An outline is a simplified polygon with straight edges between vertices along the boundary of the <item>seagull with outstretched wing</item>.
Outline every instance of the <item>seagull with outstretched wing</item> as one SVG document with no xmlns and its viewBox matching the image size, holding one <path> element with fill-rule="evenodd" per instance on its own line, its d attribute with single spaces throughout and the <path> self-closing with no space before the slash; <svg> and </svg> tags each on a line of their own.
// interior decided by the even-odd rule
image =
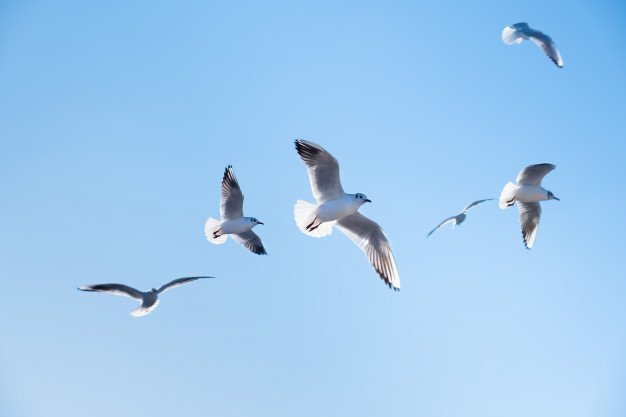
<svg viewBox="0 0 626 417">
<path fill-rule="evenodd" d="M 520 222 L 524 244 L 527 249 L 531 249 L 534 243 L 541 213 L 540 201 L 553 200 L 561 201 L 552 192 L 545 189 L 541 186 L 542 179 L 550 172 L 556 168 L 555 164 L 543 163 L 528 166 L 520 171 L 516 179 L 516 184 L 509 182 L 506 184 L 500 196 L 499 204 L 500 208 L 504 209 L 511 206 L 517 202 L 520 214 Z"/>
<path fill-rule="evenodd" d="M 261 255 L 266 255 L 267 253 L 260 238 L 256 233 L 252 231 L 252 228 L 259 224 L 265 224 L 253 217 L 244 217 L 243 212 L 243 203 L 244 197 L 238 182 L 235 176 L 232 166 L 228 166 L 225 170 L 221 186 L 221 202 L 220 207 L 221 221 L 209 217 L 205 223 L 204 233 L 208 241 L 214 244 L 223 244 L 229 234 L 236 241 L 253 253 Z"/>
<path fill-rule="evenodd" d="M 504 28 L 502 34 L 502 39 L 505 44 L 510 45 L 516 45 L 521 43 L 525 39 L 529 39 L 543 50 L 548 57 L 552 60 L 557 67 L 562 68 L 564 64 L 562 57 L 553 40 L 547 35 L 540 31 L 530 28 L 527 23 L 521 22 Z"/>
<path fill-rule="evenodd" d="M 301 231 L 309 236 L 322 237 L 331 234 L 333 225 L 337 227 L 353 241 L 358 247 L 364 251 L 371 264 L 379 275 L 389 287 L 397 290 L 401 289 L 399 275 L 390 245 L 384 231 L 378 224 L 359 213 L 358 209 L 364 204 L 371 201 L 362 193 L 351 194 L 345 193 L 342 187 L 339 174 L 339 166 L 337 160 L 323 148 L 315 143 L 303 140 L 295 140 L 296 150 L 307 167 L 312 191 L 318 204 L 298 200 L 294 208 L 295 221 Z"/>
<path fill-rule="evenodd" d="M 195 276 L 193 277 L 185 277 L 176 279 L 160 287 L 158 290 L 154 288 L 147 292 L 143 292 L 126 285 L 113 283 L 109 284 L 103 284 L 89 285 L 78 287 L 79 290 L 83 291 L 108 293 L 115 295 L 128 297 L 140 301 L 141 305 L 129 314 L 136 317 L 145 316 L 154 310 L 160 303 L 158 296 L 167 291 L 198 279 L 215 278 L 211 276 Z"/>
<path fill-rule="evenodd" d="M 495 200 L 493 197 L 489 199 L 484 199 L 475 201 L 466 207 L 458 214 L 454 216 L 449 217 L 445 219 L 429 232 L 427 236 L 428 237 L 434 232 L 442 226 L 448 223 L 452 223 L 453 227 L 457 226 L 464 222 L 467 216 L 466 213 L 472 208 L 486 201 Z"/>
</svg>

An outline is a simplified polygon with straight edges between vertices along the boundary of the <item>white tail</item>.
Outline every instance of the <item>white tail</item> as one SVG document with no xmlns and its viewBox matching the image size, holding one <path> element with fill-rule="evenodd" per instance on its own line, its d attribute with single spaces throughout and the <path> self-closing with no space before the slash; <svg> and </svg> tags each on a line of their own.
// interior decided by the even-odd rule
<svg viewBox="0 0 626 417">
<path fill-rule="evenodd" d="M 306 234 L 313 237 L 323 237 L 331 234 L 334 222 L 327 222 L 321 223 L 314 229 L 310 231 L 306 228 L 316 222 L 316 210 L 318 205 L 301 200 L 298 199 L 294 207 L 294 218 L 299 229 Z"/>
<path fill-rule="evenodd" d="M 226 241 L 228 234 L 221 234 L 214 238 L 215 233 L 219 231 L 221 227 L 221 222 L 213 218 L 209 217 L 205 223 L 204 232 L 206 237 L 208 241 L 214 244 L 222 244 Z"/>
<path fill-rule="evenodd" d="M 505 27 L 502 33 L 502 41 L 508 45 L 516 44 L 520 44 L 523 40 L 523 37 L 518 29 L 511 27 Z"/>
<path fill-rule="evenodd" d="M 515 197 L 518 186 L 509 181 L 504 187 L 501 193 L 499 200 L 499 208 L 504 209 L 513 205 L 515 201 Z"/>
<path fill-rule="evenodd" d="M 160 301 L 161 300 L 156 300 L 156 302 L 152 305 L 148 307 L 144 307 L 143 303 L 136 309 L 131 312 L 130 314 L 135 317 L 139 317 L 144 316 L 148 314 L 154 310 L 159 305 Z"/>
</svg>

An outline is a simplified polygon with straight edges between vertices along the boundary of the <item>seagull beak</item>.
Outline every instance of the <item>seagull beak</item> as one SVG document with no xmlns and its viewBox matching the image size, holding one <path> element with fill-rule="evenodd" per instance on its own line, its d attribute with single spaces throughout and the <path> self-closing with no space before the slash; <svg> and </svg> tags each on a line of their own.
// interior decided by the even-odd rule
<svg viewBox="0 0 626 417">
<path fill-rule="evenodd" d="M 259 221 L 258 224 L 263 225 L 264 225 L 264 223 Z"/>
<path fill-rule="evenodd" d="M 363 201 L 371 203 L 371 200 L 370 199 L 366 199 Z"/>
<path fill-rule="evenodd" d="M 553 196 L 553 200 L 554 199 L 558 201 L 562 201 L 560 199 L 555 196 Z"/>
</svg>

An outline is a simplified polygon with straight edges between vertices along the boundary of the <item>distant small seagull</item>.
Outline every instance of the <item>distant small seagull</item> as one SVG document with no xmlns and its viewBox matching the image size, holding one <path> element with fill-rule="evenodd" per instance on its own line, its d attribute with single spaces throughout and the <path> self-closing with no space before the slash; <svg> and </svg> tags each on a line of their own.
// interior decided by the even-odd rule
<svg viewBox="0 0 626 417">
<path fill-rule="evenodd" d="M 516 180 L 517 185 L 510 182 L 506 184 L 500 196 L 499 205 L 502 210 L 511 206 L 517 201 L 520 214 L 520 222 L 525 246 L 528 250 L 532 248 L 540 219 L 541 211 L 540 201 L 550 200 L 554 199 L 560 201 L 552 192 L 544 189 L 541 185 L 543 177 L 556 168 L 555 164 L 544 163 L 528 166 L 520 171 Z"/>
<path fill-rule="evenodd" d="M 527 23 L 518 23 L 504 28 L 502 35 L 502 41 L 508 45 L 519 44 L 525 39 L 529 39 L 542 49 L 553 62 L 561 69 L 564 65 L 563 60 L 553 40 L 547 35 L 539 31 L 530 28 Z"/>
<path fill-rule="evenodd" d="M 154 288 L 147 292 L 143 292 L 131 287 L 121 284 L 104 284 L 90 285 L 78 287 L 79 290 L 84 291 L 109 293 L 115 295 L 124 296 L 141 301 L 141 305 L 129 314 L 136 317 L 144 316 L 150 313 L 159 305 L 160 301 L 158 298 L 159 295 L 171 289 L 178 287 L 187 283 L 198 279 L 215 278 L 211 276 L 198 276 L 196 277 L 185 277 L 176 279 L 160 287 L 158 290 Z"/>
<path fill-rule="evenodd" d="M 484 199 L 475 201 L 463 209 L 462 212 L 454 216 L 448 218 L 444 220 L 438 225 L 429 232 L 427 236 L 428 237 L 439 228 L 445 224 L 452 223 L 453 227 L 459 225 L 464 222 L 466 218 L 466 214 L 470 209 L 483 202 L 487 201 L 496 200 L 493 198 L 488 199 Z"/>
<path fill-rule="evenodd" d="M 257 224 L 264 224 L 255 218 L 243 216 L 243 203 L 244 197 L 234 173 L 232 166 L 229 165 L 225 170 L 221 187 L 221 203 L 220 207 L 221 217 L 221 221 L 209 217 L 205 224 L 204 232 L 208 241 L 215 244 L 223 244 L 226 240 L 229 234 L 239 243 L 255 254 L 263 255 L 267 254 L 260 237 L 251 230 Z"/>
<path fill-rule="evenodd" d="M 338 162 L 333 156 L 320 146 L 314 143 L 302 140 L 296 140 L 295 145 L 297 152 L 308 168 L 308 172 L 312 190 L 318 204 L 313 204 L 299 199 L 294 208 L 295 221 L 301 231 L 309 236 L 322 237 L 332 233 L 332 226 L 335 225 L 360 248 L 364 251 L 370 262 L 379 275 L 390 288 L 400 290 L 400 280 L 395 261 L 388 240 L 380 226 L 357 211 L 364 203 L 371 202 L 363 193 L 346 194 L 341 186 Z"/>
</svg>

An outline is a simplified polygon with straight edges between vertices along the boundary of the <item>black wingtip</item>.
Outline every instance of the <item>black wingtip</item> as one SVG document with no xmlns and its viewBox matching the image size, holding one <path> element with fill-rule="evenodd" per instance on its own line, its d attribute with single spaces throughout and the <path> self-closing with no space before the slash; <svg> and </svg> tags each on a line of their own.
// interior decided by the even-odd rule
<svg viewBox="0 0 626 417">
<path fill-rule="evenodd" d="M 322 151 L 316 146 L 314 146 L 300 139 L 295 139 L 295 147 L 299 155 L 304 159 L 313 158 Z"/>
</svg>

